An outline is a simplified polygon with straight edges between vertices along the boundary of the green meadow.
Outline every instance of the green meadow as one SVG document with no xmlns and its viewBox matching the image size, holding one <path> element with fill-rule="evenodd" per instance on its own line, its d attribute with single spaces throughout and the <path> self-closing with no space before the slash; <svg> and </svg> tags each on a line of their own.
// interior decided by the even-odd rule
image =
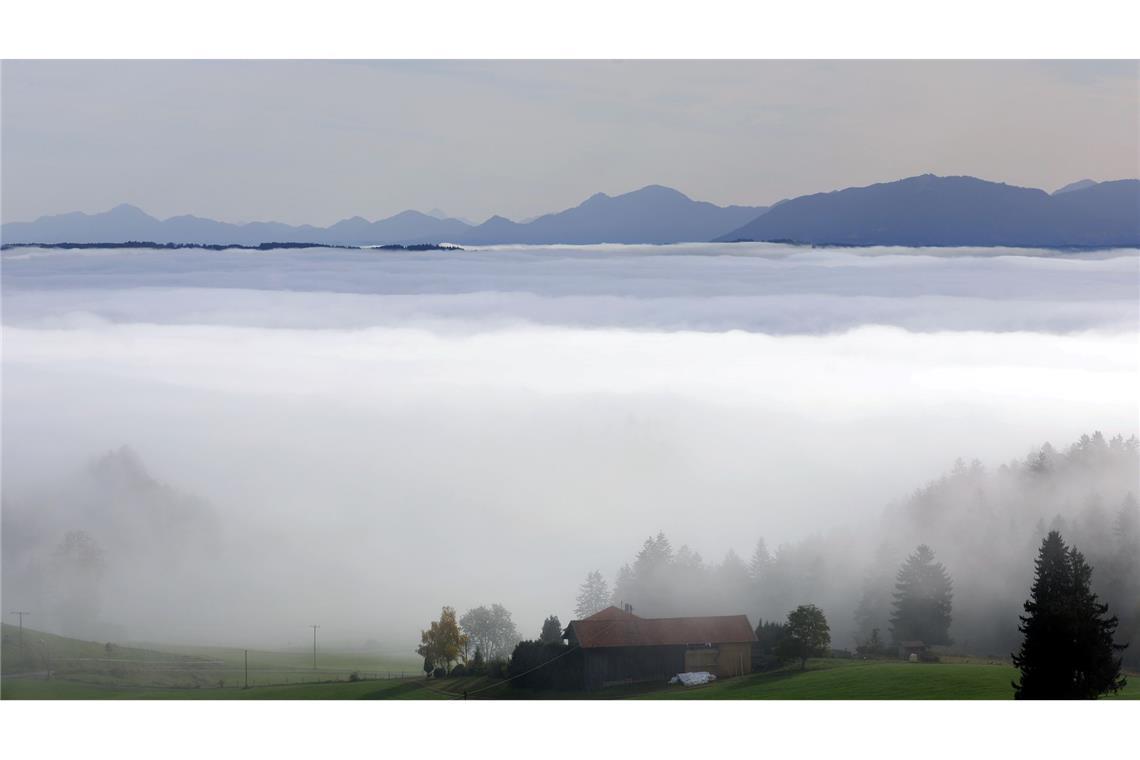
<svg viewBox="0 0 1140 760">
<path fill-rule="evenodd" d="M 513 687 L 504 681 L 483 677 L 424 679 L 414 658 L 367 651 L 318 651 L 314 670 L 311 649 L 280 652 L 219 647 L 146 644 L 125 646 L 67 638 L 25 628 L 22 637 L 16 627 L 3 624 L 4 647 L 0 650 L 0 697 L 7 699 L 420 699 L 453 700 L 468 699 L 617 699 L 940 700 L 1012 699 L 1017 670 L 1005 662 L 957 657 L 938 663 L 913 663 L 888 660 L 812 659 L 805 671 L 794 666 L 693 687 L 655 683 L 630 684 L 589 692 L 541 692 Z M 1125 690 L 1111 698 L 1140 699 L 1140 674 L 1133 674 Z M 245 688 L 245 657 L 248 650 L 249 688 Z"/>
</svg>

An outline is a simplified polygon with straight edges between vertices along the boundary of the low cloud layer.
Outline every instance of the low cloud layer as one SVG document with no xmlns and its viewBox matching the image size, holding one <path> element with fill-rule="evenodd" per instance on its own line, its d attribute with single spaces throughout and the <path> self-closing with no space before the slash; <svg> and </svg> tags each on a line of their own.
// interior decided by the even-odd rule
<svg viewBox="0 0 1140 760">
<path fill-rule="evenodd" d="M 502 249 L 443 255 L 343 253 L 76 253 L 4 252 L 4 506 L 6 522 L 75 499 L 65 484 L 94 457 L 127 443 L 153 478 L 204 500 L 217 523 L 217 545 L 190 552 L 172 576 L 155 573 L 150 560 L 110 554 L 100 616 L 139 638 L 282 642 L 311 621 L 346 640 L 373 637 L 407 648 L 441 605 L 505 604 L 526 635 L 552 612 L 569 619 L 577 584 L 595 567 L 610 578 L 647 535 L 662 530 L 714 559 L 731 547 L 746 557 L 759 535 L 773 545 L 877 519 L 884 507 L 946 471 L 958 456 L 997 466 L 1048 440 L 1064 444 L 1084 432 L 1135 433 L 1138 395 L 1136 251 L 1058 259 L 983 251 L 963 257 L 902 252 L 797 251 L 759 246 L 657 249 Z M 53 548 L 63 524 L 28 539 Z"/>
<path fill-rule="evenodd" d="M 1066 332 L 1102 328 L 1136 330 L 1140 266 L 1135 250 L 1064 254 L 1026 249 L 807 249 L 767 244 L 691 244 L 671 246 L 512 247 L 453 252 L 302 251 L 298 252 L 104 251 L 69 252 L 19 249 L 4 252 L 5 323 L 91 318 L 122 322 L 330 328 L 415 325 L 469 331 L 528 323 L 582 327 L 790 333 L 834 332 L 865 324 L 894 325 L 917 331 L 961 330 Z"/>
</svg>

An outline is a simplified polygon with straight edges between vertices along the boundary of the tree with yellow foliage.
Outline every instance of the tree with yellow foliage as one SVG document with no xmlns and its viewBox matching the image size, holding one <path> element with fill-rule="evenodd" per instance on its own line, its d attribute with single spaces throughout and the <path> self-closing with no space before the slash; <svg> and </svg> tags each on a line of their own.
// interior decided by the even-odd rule
<svg viewBox="0 0 1140 760">
<path fill-rule="evenodd" d="M 430 671 L 429 665 L 433 667 L 441 667 L 446 671 L 450 671 L 452 663 L 465 657 L 469 638 L 460 631 L 457 621 L 455 609 L 445 606 L 442 610 L 440 619 L 431 623 L 429 629 L 421 632 L 421 645 L 416 649 L 417 653 L 425 658 L 425 671 Z"/>
</svg>

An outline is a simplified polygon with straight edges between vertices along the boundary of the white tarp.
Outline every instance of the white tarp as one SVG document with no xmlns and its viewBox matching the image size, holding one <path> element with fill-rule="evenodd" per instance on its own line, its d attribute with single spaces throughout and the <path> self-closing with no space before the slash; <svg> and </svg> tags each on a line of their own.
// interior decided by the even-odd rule
<svg viewBox="0 0 1140 760">
<path fill-rule="evenodd" d="M 700 672 L 692 672 L 680 673 L 674 676 L 668 683 L 672 684 L 680 683 L 686 686 L 693 686 L 706 684 L 716 679 L 715 675 L 705 670 Z"/>
</svg>

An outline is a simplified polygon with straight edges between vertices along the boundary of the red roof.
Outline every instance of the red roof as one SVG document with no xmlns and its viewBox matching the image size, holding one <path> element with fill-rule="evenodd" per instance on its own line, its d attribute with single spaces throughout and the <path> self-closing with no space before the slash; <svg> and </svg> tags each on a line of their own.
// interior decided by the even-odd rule
<svg viewBox="0 0 1140 760">
<path fill-rule="evenodd" d="M 580 647 L 587 648 L 640 646 L 691 645 L 752 642 L 757 639 L 746 615 L 644 619 L 615 607 L 610 607 L 590 617 L 569 623 Z"/>
<path fill-rule="evenodd" d="M 612 605 L 584 619 L 580 622 L 589 621 L 626 620 L 637 620 L 642 619 L 632 613 Z M 571 621 L 575 623 L 581 621 Z"/>
</svg>

